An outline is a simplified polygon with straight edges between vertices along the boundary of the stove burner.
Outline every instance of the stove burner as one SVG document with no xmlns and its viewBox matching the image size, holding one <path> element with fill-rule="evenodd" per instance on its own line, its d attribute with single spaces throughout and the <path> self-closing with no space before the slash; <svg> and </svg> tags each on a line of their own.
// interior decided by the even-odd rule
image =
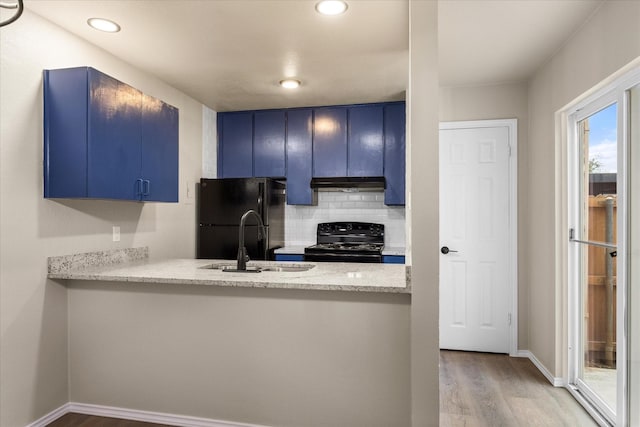
<svg viewBox="0 0 640 427">
<path fill-rule="evenodd" d="M 318 250 L 334 250 L 357 251 L 377 251 L 381 249 L 381 245 L 377 244 L 350 243 L 325 243 L 323 244 L 319 244 L 309 247 Z"/>
</svg>

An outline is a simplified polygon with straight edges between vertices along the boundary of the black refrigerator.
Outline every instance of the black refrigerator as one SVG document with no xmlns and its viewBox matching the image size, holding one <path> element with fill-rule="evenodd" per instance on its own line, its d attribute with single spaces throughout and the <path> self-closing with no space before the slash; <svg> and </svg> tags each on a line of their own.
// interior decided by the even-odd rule
<svg viewBox="0 0 640 427">
<path fill-rule="evenodd" d="M 284 183 L 267 178 L 240 178 L 206 179 L 202 178 L 199 187 L 197 258 L 206 259 L 236 259 L 238 250 L 239 226 L 242 215 L 249 210 L 255 210 L 263 221 L 266 231 L 265 237 L 258 233 L 258 220 L 252 215 L 247 218 L 245 230 L 245 246 L 251 260 L 274 260 L 274 250 L 284 245 L 284 215 L 286 199 Z"/>
</svg>

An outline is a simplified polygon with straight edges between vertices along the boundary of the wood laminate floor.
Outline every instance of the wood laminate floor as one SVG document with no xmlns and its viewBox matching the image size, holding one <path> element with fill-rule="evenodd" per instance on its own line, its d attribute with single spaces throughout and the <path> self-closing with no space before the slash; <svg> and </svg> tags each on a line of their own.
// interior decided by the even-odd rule
<svg viewBox="0 0 640 427">
<path fill-rule="evenodd" d="M 94 416 L 72 413 L 69 413 L 60 418 L 52 423 L 48 424 L 47 427 L 172 427 L 159 424 L 135 421 L 124 420 L 115 418 L 111 418 Z"/>
<path fill-rule="evenodd" d="M 440 427 L 562 427 L 589 427 L 597 425 L 592 419 L 564 388 L 554 388 L 529 359 L 494 354 L 451 351 L 440 351 Z M 48 427 L 170 427 L 165 425 L 76 414 L 68 414 L 48 425 Z"/>
<path fill-rule="evenodd" d="M 512 358 L 507 355 L 452 351 L 440 351 L 440 427 L 447 427 L 498 427 L 542 426 L 549 427 L 589 427 L 597 425 L 584 409 L 574 399 L 566 389 L 553 387 L 534 365 L 531 361 L 525 358 Z"/>
</svg>

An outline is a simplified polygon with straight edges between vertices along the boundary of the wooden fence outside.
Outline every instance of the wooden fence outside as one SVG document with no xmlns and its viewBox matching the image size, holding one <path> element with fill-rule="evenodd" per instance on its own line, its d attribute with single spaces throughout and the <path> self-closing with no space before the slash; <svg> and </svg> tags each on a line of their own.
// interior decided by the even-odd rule
<svg viewBox="0 0 640 427">
<path fill-rule="evenodd" d="M 585 311 L 585 320 L 587 324 L 587 348 L 585 349 L 588 365 L 595 366 L 615 366 L 615 348 L 616 278 L 616 258 L 611 256 L 612 250 L 593 246 L 589 246 L 587 257 L 588 267 L 587 277 L 588 290 Z M 608 243 L 616 244 L 617 201 L 615 195 L 600 195 L 596 196 L 589 196 L 588 241 L 608 242 L 605 233 L 607 220 L 606 205 L 607 198 L 613 198 L 613 214 L 610 220 L 613 228 L 613 241 Z M 607 259 L 612 260 L 612 300 L 607 308 Z M 613 325 L 607 325 L 613 317 Z"/>
</svg>

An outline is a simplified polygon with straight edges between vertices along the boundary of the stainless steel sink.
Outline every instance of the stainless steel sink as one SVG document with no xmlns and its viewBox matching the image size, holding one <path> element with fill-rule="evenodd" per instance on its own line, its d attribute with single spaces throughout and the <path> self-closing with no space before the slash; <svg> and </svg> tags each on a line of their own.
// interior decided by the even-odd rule
<svg viewBox="0 0 640 427">
<path fill-rule="evenodd" d="M 286 272 L 299 272 L 308 271 L 316 266 L 307 264 L 305 265 L 286 265 L 264 266 L 263 271 Z"/>
<path fill-rule="evenodd" d="M 280 264 L 257 266 L 247 266 L 245 270 L 238 271 L 236 264 L 210 264 L 199 268 L 219 270 L 226 272 L 249 273 L 272 272 L 301 272 L 308 271 L 316 266 L 309 264 L 302 264 L 298 265 L 292 264 Z"/>
<path fill-rule="evenodd" d="M 260 273 L 263 269 L 259 267 L 255 266 L 246 266 L 246 270 L 238 271 L 236 264 L 209 264 L 199 268 L 207 269 L 211 269 L 218 270 L 226 272 L 237 272 L 256 273 Z"/>
</svg>

